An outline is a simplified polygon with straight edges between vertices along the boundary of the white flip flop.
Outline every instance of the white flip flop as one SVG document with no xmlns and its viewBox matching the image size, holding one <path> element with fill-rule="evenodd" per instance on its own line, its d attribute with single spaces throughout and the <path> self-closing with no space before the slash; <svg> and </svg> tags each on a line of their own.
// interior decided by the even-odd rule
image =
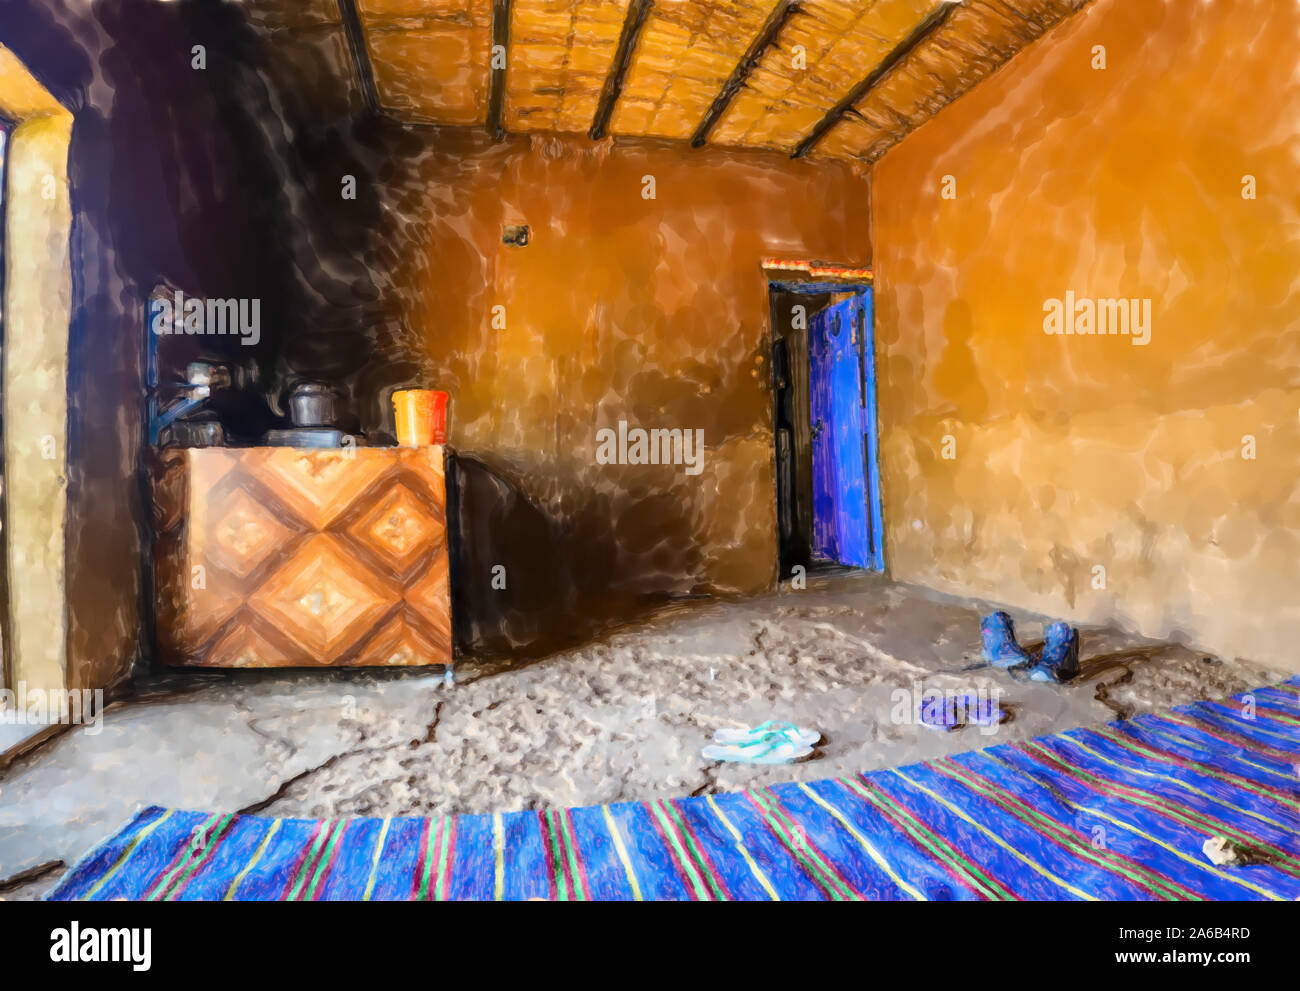
<svg viewBox="0 0 1300 991">
<path fill-rule="evenodd" d="M 720 728 L 713 733 L 713 740 L 717 743 L 727 745 L 752 744 L 776 735 L 795 744 L 799 747 L 812 747 L 822 738 L 818 731 L 801 728 L 792 723 L 771 720 L 750 729 L 736 729 Z"/>
<path fill-rule="evenodd" d="M 724 745 L 716 744 L 705 746 L 701 751 L 706 760 L 760 764 L 776 764 L 792 762 L 812 753 L 813 747 L 806 745 L 800 745 L 786 738 L 775 735 L 749 743 Z"/>
</svg>

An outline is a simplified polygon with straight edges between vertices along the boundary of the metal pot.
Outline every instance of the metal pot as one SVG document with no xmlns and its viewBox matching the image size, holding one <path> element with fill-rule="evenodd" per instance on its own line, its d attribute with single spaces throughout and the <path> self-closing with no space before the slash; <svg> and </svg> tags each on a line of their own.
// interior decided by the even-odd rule
<svg viewBox="0 0 1300 991">
<path fill-rule="evenodd" d="M 179 419 L 170 426 L 172 446 L 187 448 L 208 447 L 220 447 L 226 445 L 226 435 L 222 424 L 214 419 L 197 419 L 191 420 Z"/>
<path fill-rule="evenodd" d="M 288 401 L 290 419 L 295 427 L 324 427 L 335 426 L 338 417 L 336 397 L 330 386 L 317 382 L 301 382 L 292 389 Z"/>
</svg>

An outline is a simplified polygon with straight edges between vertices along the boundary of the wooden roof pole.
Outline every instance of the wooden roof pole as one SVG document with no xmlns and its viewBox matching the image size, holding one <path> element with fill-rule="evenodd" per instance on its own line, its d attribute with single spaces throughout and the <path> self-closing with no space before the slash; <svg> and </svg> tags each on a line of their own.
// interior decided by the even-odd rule
<svg viewBox="0 0 1300 991">
<path fill-rule="evenodd" d="M 486 124 L 489 132 L 496 141 L 504 139 L 504 104 L 507 76 L 509 44 L 509 31 L 511 12 L 511 0 L 493 0 L 491 60 L 491 79 L 488 112 Z M 502 65 L 496 67 L 496 53 L 499 48 L 503 52 Z"/>
<path fill-rule="evenodd" d="M 591 139 L 598 140 L 604 136 L 623 85 L 642 28 L 653 6 L 653 0 L 631 0 L 620 37 L 618 47 L 608 75 L 603 86 L 597 109 L 589 133 Z"/>
<path fill-rule="evenodd" d="M 709 133 L 743 86 L 769 47 L 774 46 L 781 31 L 793 16 L 803 12 L 798 0 L 780 0 L 716 97 L 690 139 L 691 147 L 698 148 L 705 144 Z"/>
<path fill-rule="evenodd" d="M 373 70 L 366 45 L 364 33 L 355 0 L 337 0 L 347 42 L 357 73 L 359 83 L 367 110 L 373 114 L 379 114 L 380 108 Z"/>
<path fill-rule="evenodd" d="M 801 158 L 824 137 L 829 130 L 873 89 L 919 45 L 942 26 L 961 3 L 960 0 L 943 0 L 892 50 L 882 60 L 867 77 L 853 87 L 848 94 L 833 107 L 827 113 L 799 143 L 791 154 L 791 158 Z"/>
</svg>

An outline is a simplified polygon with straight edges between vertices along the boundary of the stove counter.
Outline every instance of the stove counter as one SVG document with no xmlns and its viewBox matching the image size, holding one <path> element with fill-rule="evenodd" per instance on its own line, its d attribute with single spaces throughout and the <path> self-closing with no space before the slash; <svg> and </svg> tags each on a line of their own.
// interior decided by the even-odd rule
<svg viewBox="0 0 1300 991">
<path fill-rule="evenodd" d="M 444 447 L 311 449 L 283 447 L 165 449 L 156 453 L 151 471 L 154 530 L 156 646 L 162 662 L 174 666 L 237 667 L 402 666 L 451 665 L 452 655 Z"/>
</svg>

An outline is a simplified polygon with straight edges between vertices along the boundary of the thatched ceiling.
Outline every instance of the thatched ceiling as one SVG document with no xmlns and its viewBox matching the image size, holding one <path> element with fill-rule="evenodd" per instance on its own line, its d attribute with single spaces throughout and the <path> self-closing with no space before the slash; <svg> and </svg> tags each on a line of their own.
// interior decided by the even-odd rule
<svg viewBox="0 0 1300 991">
<path fill-rule="evenodd" d="M 707 0 L 301 0 L 301 18 L 325 20 L 350 31 L 356 70 L 376 109 L 400 120 L 488 128 L 496 133 L 542 131 L 653 136 L 686 141 L 776 149 L 783 152 L 872 161 L 942 106 L 959 96 L 1088 0 Z M 504 70 L 492 66 L 494 43 L 502 47 Z"/>
</svg>

